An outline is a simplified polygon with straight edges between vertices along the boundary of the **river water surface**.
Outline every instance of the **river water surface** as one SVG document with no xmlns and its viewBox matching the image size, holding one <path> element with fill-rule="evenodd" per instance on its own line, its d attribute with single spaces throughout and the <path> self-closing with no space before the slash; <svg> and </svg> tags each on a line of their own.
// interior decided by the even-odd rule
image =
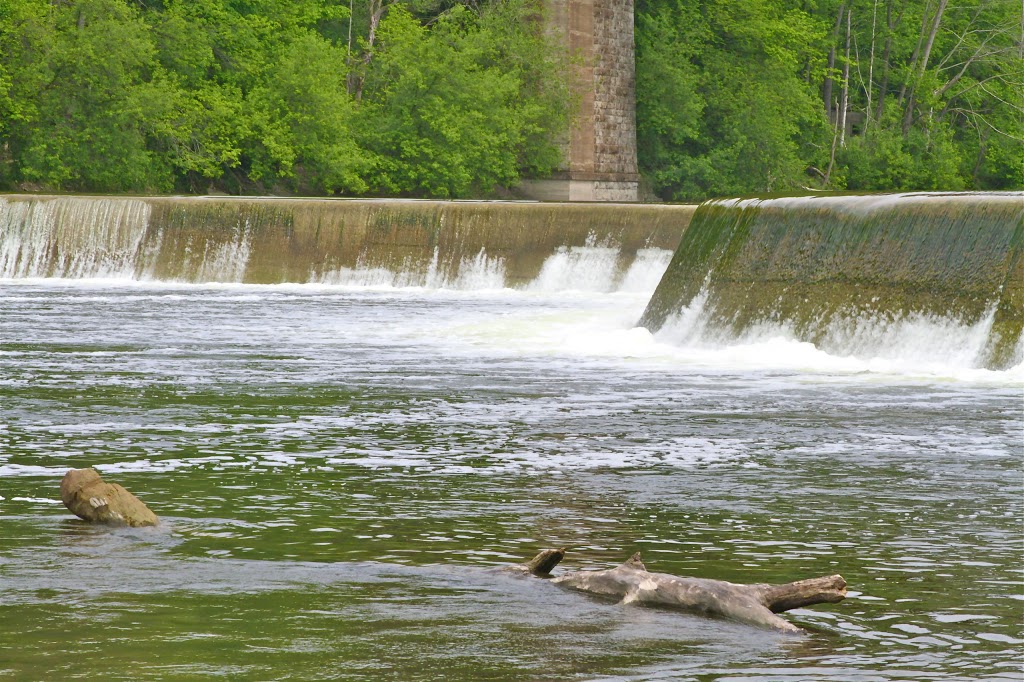
<svg viewBox="0 0 1024 682">
<path fill-rule="evenodd" d="M 977 331 L 940 320 L 917 320 L 852 343 L 850 356 L 830 356 L 775 329 L 742 339 L 710 341 L 686 331 L 686 314 L 656 337 L 633 327 L 667 262 L 667 253 L 618 286 L 593 285 L 581 274 L 547 278 L 528 290 L 329 285 L 197 285 L 119 280 L 4 280 L 0 285 L 0 676 L 7 679 L 470 680 L 963 680 L 1022 679 L 1023 373 L 974 370 L 962 352 Z M 569 568 L 607 568 L 640 550 L 649 570 L 746 582 L 781 582 L 839 572 L 851 585 L 847 601 L 788 613 L 808 634 L 787 636 L 685 614 L 607 603 L 496 569 L 564 545 Z M 139 495 L 164 521 L 157 529 L 96 529 L 74 519 L 59 502 L 58 482 L 67 468 L 90 466 Z"/>
</svg>

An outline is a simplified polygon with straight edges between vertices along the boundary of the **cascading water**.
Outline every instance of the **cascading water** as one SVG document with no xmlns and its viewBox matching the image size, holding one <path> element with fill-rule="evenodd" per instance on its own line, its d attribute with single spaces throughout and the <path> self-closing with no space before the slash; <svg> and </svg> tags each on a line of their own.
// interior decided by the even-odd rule
<svg viewBox="0 0 1024 682">
<path fill-rule="evenodd" d="M 1024 525 L 1021 388 L 1024 369 L 975 369 L 973 359 L 1014 309 L 980 296 L 966 322 L 927 306 L 893 315 L 894 306 L 831 316 L 817 347 L 803 338 L 802 306 L 850 288 L 814 278 L 813 230 L 789 229 L 783 205 L 771 238 L 760 238 L 754 209 L 739 222 L 726 206 L 718 237 L 703 227 L 673 256 L 685 211 L 679 207 L 145 198 L 146 221 L 133 200 L 90 199 L 121 227 L 96 226 L 43 198 L 4 203 L 0 218 L 5 277 L 0 283 L 0 678 L 165 680 L 169 678 L 435 680 L 779 678 L 795 682 L 904 679 L 956 682 L 1007 678 L 1020 664 L 1020 550 Z M 791 638 L 697 615 L 606 603 L 498 568 L 563 545 L 574 567 L 607 568 L 640 549 L 650 570 L 746 583 L 776 583 L 840 572 L 850 585 L 846 602 L 787 614 L 808 636 Z M 62 505 L 58 485 L 68 468 L 92 467 L 140 496 L 163 520 L 156 529 L 110 529 L 76 522 Z M 934 249 L 963 231 L 906 250 L 927 255 L 920 270 L 891 247 L 880 261 L 941 293 Z M 821 261 L 867 261 L 866 232 L 820 235 Z M 660 284 L 688 290 L 670 299 L 658 334 L 633 326 Z M 746 326 L 721 324 L 713 308 L 747 296 L 779 314 L 752 315 Z M 781 244 L 790 244 L 797 301 L 776 303 L 785 286 L 764 275 L 785 265 Z M 977 238 L 965 260 L 991 265 L 994 240 Z M 914 233 L 885 232 L 900 244 L 913 244 Z M 730 259 L 758 270 L 743 281 Z M 926 300 L 909 284 L 906 303 Z"/>
<path fill-rule="evenodd" d="M 1010 367 L 1020 364 L 1024 346 L 1021 241 L 1024 194 L 915 195 L 815 197 L 710 202 L 702 206 L 668 268 L 669 248 L 645 247 L 620 226 L 566 232 L 564 245 L 552 240 L 548 214 L 505 215 L 522 226 L 512 231 L 494 222 L 502 213 L 481 214 L 479 205 L 358 203 L 14 197 L 0 200 L 0 277 L 239 283 L 270 282 L 479 291 L 516 287 L 540 294 L 563 291 L 647 293 L 659 284 L 641 320 L 664 343 L 701 350 L 784 341 L 810 343 L 827 355 L 882 362 L 938 363 L 958 367 Z M 591 209 L 590 220 L 599 223 L 607 218 Z M 649 234 L 644 240 L 670 246 Z"/>
<path fill-rule="evenodd" d="M 48 277 L 75 278 L 130 278 L 145 270 L 147 229 L 150 209 L 144 201 L 126 199 L 62 198 L 42 202 L 8 201 L 0 197 L 0 278 Z"/>
<path fill-rule="evenodd" d="M 632 217 L 623 208 L 559 207 L 525 204 L 476 204 L 470 203 L 152 198 L 138 199 L 36 197 L 0 198 L 0 278 L 96 278 L 203 283 L 318 283 L 335 285 L 446 288 L 470 290 L 524 287 L 539 291 L 577 290 L 604 291 L 649 286 L 651 259 L 664 261 L 677 242 L 692 212 L 689 207 L 653 210 L 642 208 Z"/>
<path fill-rule="evenodd" d="M 640 322 L 669 342 L 703 345 L 750 344 L 777 338 L 810 343 L 831 355 L 890 361 L 910 360 L 966 367 L 1006 368 L 1020 364 L 1024 310 L 1024 194 L 969 194 L 815 197 L 710 202 L 701 206 Z"/>
</svg>

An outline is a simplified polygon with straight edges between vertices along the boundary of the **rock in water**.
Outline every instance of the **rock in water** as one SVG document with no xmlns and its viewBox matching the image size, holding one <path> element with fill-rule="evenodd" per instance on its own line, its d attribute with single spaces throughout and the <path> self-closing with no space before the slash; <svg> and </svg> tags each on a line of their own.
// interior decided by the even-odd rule
<svg viewBox="0 0 1024 682">
<path fill-rule="evenodd" d="M 61 485 L 61 498 L 66 507 L 73 513 L 86 521 L 112 525 L 137 527 L 158 525 L 159 518 L 139 499 L 120 485 L 104 482 L 93 468 L 69 470 L 63 479 Z"/>
</svg>

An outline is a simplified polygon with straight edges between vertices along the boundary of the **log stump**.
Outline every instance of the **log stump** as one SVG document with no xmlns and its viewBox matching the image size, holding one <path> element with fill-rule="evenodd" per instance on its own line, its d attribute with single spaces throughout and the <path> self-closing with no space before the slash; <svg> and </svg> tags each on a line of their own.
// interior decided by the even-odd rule
<svg viewBox="0 0 1024 682">
<path fill-rule="evenodd" d="M 61 498 L 66 507 L 77 516 L 90 522 L 118 526 L 140 527 L 158 525 L 159 518 L 139 499 L 120 485 L 104 482 L 93 468 L 68 470 L 61 483 Z"/>
</svg>

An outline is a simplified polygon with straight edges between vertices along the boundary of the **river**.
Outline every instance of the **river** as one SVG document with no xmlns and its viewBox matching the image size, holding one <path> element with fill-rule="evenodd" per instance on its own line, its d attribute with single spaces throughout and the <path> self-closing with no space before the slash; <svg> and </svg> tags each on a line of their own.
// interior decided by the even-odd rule
<svg viewBox="0 0 1024 682">
<path fill-rule="evenodd" d="M 472 680 L 1021 680 L 1024 427 L 1021 367 L 999 372 L 973 368 L 960 351 L 977 332 L 940 319 L 916 320 L 851 341 L 847 355 L 830 355 L 772 328 L 731 340 L 698 338 L 684 329 L 686 314 L 656 335 L 634 327 L 671 255 L 653 252 L 621 282 L 603 276 L 597 259 L 552 259 L 532 286 L 512 291 L 487 274 L 441 287 L 400 287 L 392 283 L 272 285 L 199 284 L 121 279 L 11 279 L 0 281 L 0 677 L 7 679 Z M 746 582 L 782 582 L 838 572 L 850 583 L 847 601 L 788 613 L 808 634 L 794 637 L 680 613 L 609 603 L 499 570 L 547 547 L 567 546 L 569 568 L 603 568 L 641 551 L 649 570 Z M 67 468 L 89 466 L 138 494 L 164 521 L 155 529 L 100 529 L 76 521 L 59 502 L 59 480 Z"/>
</svg>

